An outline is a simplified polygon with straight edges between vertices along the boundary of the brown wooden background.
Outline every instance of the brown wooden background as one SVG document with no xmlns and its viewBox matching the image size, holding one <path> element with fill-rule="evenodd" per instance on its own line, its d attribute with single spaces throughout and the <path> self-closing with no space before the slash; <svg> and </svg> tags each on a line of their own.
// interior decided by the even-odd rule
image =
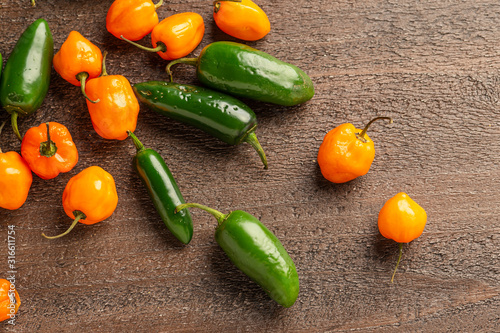
<svg viewBox="0 0 500 333">
<path fill-rule="evenodd" d="M 192 210 L 195 227 L 194 239 L 184 247 L 165 229 L 130 163 L 135 150 L 130 141 L 106 141 L 93 131 L 85 102 L 77 89 L 53 73 L 49 94 L 38 113 L 20 121 L 21 132 L 47 121 L 57 121 L 69 127 L 81 155 L 75 170 L 46 182 L 35 176 L 27 203 L 17 211 L 0 210 L 0 272 L 7 272 L 7 225 L 16 225 L 17 286 L 23 301 L 14 327 L 2 322 L 0 331 L 33 332 L 191 332 L 434 331 L 490 332 L 500 329 L 500 218 L 500 3 L 496 0 L 430 0 L 366 1 L 278 0 L 256 2 L 268 13 L 273 29 L 262 41 L 246 43 L 300 67 L 311 76 L 317 95 L 304 105 L 288 108 L 247 101 L 259 118 L 258 136 L 268 155 L 270 169 L 263 170 L 257 155 L 249 145 L 229 146 L 199 131 L 141 108 L 136 133 L 144 144 L 159 151 L 166 160 L 187 201 L 198 202 L 226 212 L 239 208 L 254 214 L 278 236 L 297 265 L 302 288 L 294 307 L 284 310 L 230 263 L 213 238 L 215 220 L 201 210 Z M 108 73 L 125 75 L 132 83 L 165 78 L 165 62 L 155 54 L 147 54 L 113 37 L 105 28 L 105 15 L 112 1 L 38 0 L 37 8 L 31 8 L 28 0 L 2 0 L 0 10 L 0 50 L 6 60 L 20 34 L 34 19 L 45 18 L 51 27 L 57 51 L 71 30 L 77 30 L 108 53 Z M 350 122 L 360 127 L 378 114 L 394 117 L 394 125 L 377 124 L 369 131 L 378 152 L 368 175 L 343 185 L 331 184 L 322 177 L 315 159 L 325 132 L 342 123 Z M 120 204 L 110 219 L 93 226 L 80 225 L 64 239 L 48 241 L 40 233 L 56 234 L 65 230 L 71 222 L 62 209 L 61 196 L 67 180 L 90 165 L 100 165 L 116 178 Z M 400 191 L 406 192 L 428 212 L 428 223 L 422 236 L 405 247 L 403 260 L 393 285 L 389 282 L 397 256 L 397 243 L 384 239 L 377 230 L 377 214 L 385 201 Z M 218 30 L 212 19 L 211 1 L 169 0 L 158 11 L 161 19 L 178 12 L 193 11 L 205 17 L 206 35 L 194 55 L 213 40 L 235 40 Z M 20 150 L 20 144 L 9 129 L 1 137 L 2 151 Z M 177 67 L 175 76 L 180 82 L 197 83 L 192 67 Z"/>
</svg>

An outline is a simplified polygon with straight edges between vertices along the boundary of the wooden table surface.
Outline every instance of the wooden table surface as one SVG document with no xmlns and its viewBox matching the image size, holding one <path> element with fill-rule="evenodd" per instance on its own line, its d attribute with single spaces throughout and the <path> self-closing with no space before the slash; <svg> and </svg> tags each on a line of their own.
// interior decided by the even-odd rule
<svg viewBox="0 0 500 333">
<path fill-rule="evenodd" d="M 85 102 L 78 90 L 52 71 L 50 90 L 40 110 L 19 122 L 21 132 L 47 121 L 58 121 L 70 129 L 81 157 L 74 170 L 47 181 L 34 176 L 28 200 L 18 211 L 0 210 L 0 272 L 7 275 L 7 227 L 15 226 L 16 285 L 23 300 L 14 327 L 3 321 L 0 332 L 370 332 L 374 331 L 489 332 L 500 330 L 500 170 L 500 4 L 498 0 L 400 1 L 373 1 L 277 0 L 257 2 L 268 15 L 273 29 L 263 40 L 246 43 L 299 67 L 311 76 L 317 95 L 301 106 L 284 107 L 244 100 L 259 116 L 258 136 L 268 156 L 270 168 L 265 171 L 250 145 L 230 146 L 188 126 L 169 120 L 141 106 L 136 133 L 144 144 L 161 152 L 187 201 L 201 203 L 225 212 L 241 208 L 256 216 L 278 236 L 297 266 L 301 289 L 296 305 L 286 309 L 279 306 L 232 264 L 214 240 L 215 219 L 201 210 L 191 209 L 195 231 L 192 242 L 184 247 L 169 233 L 156 212 L 131 163 L 135 150 L 131 141 L 106 141 L 94 132 Z M 132 83 L 167 79 L 164 69 L 167 62 L 115 38 L 105 30 L 105 15 L 112 1 L 40 0 L 34 9 L 27 0 L 3 0 L 0 5 L 0 52 L 7 58 L 22 32 L 34 19 L 45 18 L 50 25 L 56 52 L 72 30 L 78 31 L 108 53 L 107 73 L 125 75 Z M 376 157 L 369 174 L 339 186 L 323 179 L 315 158 L 326 131 L 348 121 L 360 127 L 375 116 L 391 116 L 394 124 L 377 123 L 369 132 L 376 146 Z M 40 233 L 56 234 L 65 230 L 71 222 L 62 209 L 61 196 L 67 181 L 74 175 L 90 165 L 99 165 L 115 176 L 120 204 L 110 219 L 92 226 L 78 225 L 66 238 L 45 240 Z M 428 211 L 428 220 L 423 236 L 404 246 L 403 259 L 393 284 L 389 281 L 397 258 L 398 244 L 379 235 L 376 216 L 386 200 L 403 190 Z M 157 10 L 161 19 L 178 12 L 193 11 L 202 15 L 206 25 L 205 37 L 192 56 L 213 40 L 236 40 L 217 29 L 212 17 L 212 1 L 169 0 Z M 20 151 L 20 144 L 8 128 L 1 135 L 1 149 Z M 181 65 L 175 69 L 177 81 L 197 84 L 193 68 Z M 150 44 L 148 36 L 141 43 Z"/>
</svg>

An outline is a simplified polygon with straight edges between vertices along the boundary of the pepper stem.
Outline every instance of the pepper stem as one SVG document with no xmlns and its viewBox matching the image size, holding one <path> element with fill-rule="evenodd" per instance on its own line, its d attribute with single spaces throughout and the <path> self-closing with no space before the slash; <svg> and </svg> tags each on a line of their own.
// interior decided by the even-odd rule
<svg viewBox="0 0 500 333">
<path fill-rule="evenodd" d="M 140 142 L 140 140 L 136 137 L 132 131 L 128 130 L 127 132 L 128 136 L 132 139 L 135 146 L 137 150 L 137 152 L 139 152 L 145 149 L 144 145 Z"/>
<path fill-rule="evenodd" d="M 155 5 L 155 9 L 159 8 L 163 3 L 163 0 L 161 0 L 156 4 Z"/>
<path fill-rule="evenodd" d="M 253 130 L 247 134 L 243 141 L 244 141 L 250 144 L 258 153 L 264 166 L 264 169 L 267 169 L 268 167 L 267 159 L 264 151 L 258 140 L 256 135 L 254 131 Z"/>
<path fill-rule="evenodd" d="M 102 69 L 101 76 L 107 76 L 108 74 L 106 70 L 105 59 L 106 61 L 107 51 L 104 51 L 103 54 L 102 65 Z"/>
<path fill-rule="evenodd" d="M 398 267 L 401 260 L 402 256 L 403 243 L 399 243 L 399 255 L 396 266 L 391 279 L 391 283 L 393 283 L 394 277 L 396 273 L 396 271 Z"/>
<path fill-rule="evenodd" d="M 4 126 L 5 126 L 5 125 L 7 121 L 6 119 L 5 122 L 4 120 L 0 126 L 0 135 L 2 131 Z M 0 149 L 0 155 L 2 152 L 1 147 Z"/>
<path fill-rule="evenodd" d="M 80 219 L 84 219 L 87 217 L 86 216 L 83 212 L 79 211 L 74 211 L 73 213 L 75 216 L 75 218 L 73 222 L 69 228 L 63 233 L 56 236 L 47 236 L 43 233 L 42 232 L 42 236 L 48 239 L 54 239 L 62 237 L 69 233 L 77 224 Z"/>
<path fill-rule="evenodd" d="M 83 94 L 86 99 L 90 102 L 95 104 L 96 103 L 100 101 L 98 98 L 96 101 L 94 101 L 87 95 L 85 90 L 86 80 L 88 79 L 89 75 L 87 72 L 81 72 L 76 75 L 76 79 L 80 81 L 82 94 Z"/>
<path fill-rule="evenodd" d="M 374 122 L 382 119 L 389 120 L 389 123 L 392 124 L 393 122 L 392 118 L 388 117 L 376 117 L 369 122 L 362 131 L 361 133 L 356 133 L 356 137 L 360 140 L 366 143 L 367 141 L 365 137 L 365 135 L 368 129 L 371 125 Z"/>
<path fill-rule="evenodd" d="M 175 65 L 181 63 L 190 65 L 195 66 L 197 66 L 198 60 L 198 58 L 182 58 L 170 62 L 166 67 L 166 71 L 169 76 L 171 83 L 173 80 L 172 73 L 170 68 Z"/>
<path fill-rule="evenodd" d="M 43 142 L 40 144 L 40 148 L 39 150 L 41 155 L 46 157 L 49 158 L 55 155 L 57 151 L 57 147 L 55 143 L 51 140 L 50 135 L 50 126 L 49 122 L 46 123 L 47 131 L 47 141 Z"/>
<path fill-rule="evenodd" d="M 11 122 L 12 128 L 14 132 L 20 141 L 22 141 L 22 138 L 19 131 L 17 122 L 18 114 L 16 111 L 12 111 L 11 116 Z"/>
<path fill-rule="evenodd" d="M 191 207 L 199 208 L 211 214 L 217 219 L 218 223 L 218 225 L 221 225 L 224 221 L 226 219 L 227 215 L 209 207 L 196 203 L 185 203 L 180 205 L 175 208 L 174 213 L 177 213 L 183 209 Z"/>
<path fill-rule="evenodd" d="M 220 2 L 242 2 L 242 0 L 215 0 L 214 2 L 213 0 L 214 9 L 214 13 L 217 13 L 219 11 L 220 7 Z"/>
<path fill-rule="evenodd" d="M 120 38 L 129 43 L 139 48 L 140 49 L 151 52 L 166 52 L 167 49 L 166 44 L 160 41 L 157 42 L 157 46 L 155 48 L 151 48 L 143 46 L 139 44 L 127 39 L 122 35 L 121 34 Z"/>
</svg>

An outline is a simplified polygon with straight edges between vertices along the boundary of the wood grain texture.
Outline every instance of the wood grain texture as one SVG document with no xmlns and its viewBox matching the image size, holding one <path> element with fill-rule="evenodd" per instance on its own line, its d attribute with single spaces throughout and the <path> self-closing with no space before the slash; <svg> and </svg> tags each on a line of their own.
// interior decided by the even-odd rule
<svg viewBox="0 0 500 333">
<path fill-rule="evenodd" d="M 268 156 L 270 168 L 263 171 L 258 157 L 249 145 L 231 147 L 187 126 L 158 116 L 142 106 L 136 133 L 144 144 L 162 153 L 187 201 L 202 203 L 225 212 L 239 208 L 253 214 L 278 236 L 296 264 L 302 288 L 296 304 L 287 310 L 277 305 L 256 285 L 234 267 L 214 241 L 215 220 L 203 211 L 191 210 L 196 232 L 189 246 L 182 246 L 164 227 L 130 163 L 135 150 L 130 141 L 109 141 L 100 138 L 93 130 L 83 97 L 53 71 L 49 93 L 39 112 L 19 121 L 21 132 L 44 121 L 57 121 L 70 128 L 81 158 L 74 170 L 47 182 L 35 176 L 26 205 L 15 211 L 0 210 L 0 272 L 7 272 L 7 226 L 16 225 L 17 286 L 23 301 L 14 327 L 2 322 L 0 332 L 251 332 L 491 332 L 500 330 L 500 153 L 500 3 L 496 0 L 402 1 L 369 1 L 278 0 L 257 2 L 268 14 L 273 30 L 261 41 L 246 43 L 300 67 L 311 76 L 317 95 L 305 104 L 289 108 L 245 100 L 259 118 L 258 136 Z M 43 17 L 49 22 L 57 51 L 71 30 L 77 30 L 108 53 L 107 72 L 124 75 L 133 83 L 166 79 L 165 62 L 155 54 L 147 54 L 113 37 L 105 28 L 105 15 L 112 1 L 38 0 L 36 9 L 26 0 L 11 0 L 0 3 L 0 51 L 6 60 L 21 33 L 31 21 Z M 360 127 L 377 115 L 393 116 L 394 125 L 378 123 L 369 130 L 378 154 L 368 175 L 342 185 L 331 184 L 322 177 L 315 158 L 325 132 L 346 121 Z M 63 187 L 72 176 L 90 165 L 99 165 L 115 176 L 120 200 L 116 211 L 107 221 L 91 226 L 78 225 L 67 237 L 52 241 L 41 238 L 41 231 L 54 235 L 66 229 L 70 222 L 61 205 Z M 397 257 L 397 244 L 382 237 L 377 230 L 377 214 L 385 201 L 402 190 L 427 210 L 429 219 L 423 235 L 404 247 L 404 256 L 393 285 L 389 282 Z M 167 1 L 158 11 L 161 19 L 178 12 L 193 11 L 204 16 L 206 35 L 194 55 L 213 40 L 236 40 L 219 31 L 212 20 L 211 1 Z M 11 130 L 3 130 L 0 148 L 20 152 L 20 145 Z M 181 82 L 197 83 L 192 67 L 176 66 L 174 76 Z"/>
</svg>

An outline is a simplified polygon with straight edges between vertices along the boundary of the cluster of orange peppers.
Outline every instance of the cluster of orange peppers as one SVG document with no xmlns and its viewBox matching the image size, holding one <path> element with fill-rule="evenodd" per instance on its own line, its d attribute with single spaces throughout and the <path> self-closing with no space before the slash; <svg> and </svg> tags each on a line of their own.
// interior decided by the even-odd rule
<svg viewBox="0 0 500 333">
<path fill-rule="evenodd" d="M 160 57 L 166 60 L 172 60 L 184 57 L 193 51 L 202 40 L 205 30 L 203 19 L 199 14 L 192 12 L 186 12 L 172 15 L 160 21 L 155 10 L 163 4 L 163 0 L 155 4 L 150 0 L 115 0 L 109 8 L 106 19 L 107 30 L 116 37 L 124 40 L 144 50 L 158 53 Z M 214 21 L 221 30 L 232 36 L 244 40 L 253 41 L 263 38 L 270 30 L 270 22 L 264 11 L 251 0 L 221 0 L 214 2 Z M 144 38 L 147 34 L 151 34 L 152 49 L 133 42 Z"/>
<path fill-rule="evenodd" d="M 345 183 L 368 173 L 375 156 L 374 143 L 366 133 L 373 122 L 383 119 L 388 120 L 392 123 L 392 119 L 388 117 L 378 117 L 373 119 L 365 126 L 363 130 L 355 128 L 353 124 L 349 123 L 342 124 L 328 132 L 325 136 L 318 152 L 317 161 L 324 177 L 334 183 Z M 427 215 L 424 209 L 414 201 L 405 193 L 401 192 L 387 201 L 379 212 L 378 221 L 378 227 L 381 234 L 386 238 L 391 239 L 399 243 L 399 256 L 391 281 L 392 283 L 402 256 L 403 243 L 408 243 L 422 235 L 427 219 Z"/>
</svg>

